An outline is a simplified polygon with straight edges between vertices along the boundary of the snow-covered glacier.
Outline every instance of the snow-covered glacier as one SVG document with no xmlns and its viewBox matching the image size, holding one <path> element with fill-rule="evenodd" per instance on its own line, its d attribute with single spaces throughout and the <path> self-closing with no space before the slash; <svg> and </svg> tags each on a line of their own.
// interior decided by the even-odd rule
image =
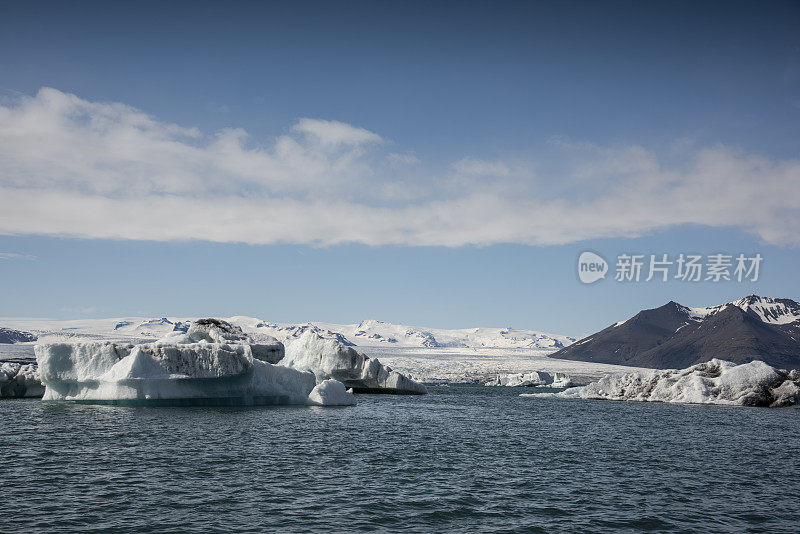
<svg viewBox="0 0 800 534">
<path fill-rule="evenodd" d="M 565 374 L 556 372 L 552 374 L 544 371 L 534 371 L 527 373 L 498 374 L 483 385 L 490 386 L 521 387 L 537 387 L 566 388 L 573 385 L 572 379 Z"/>
<path fill-rule="evenodd" d="M 311 330 L 307 330 L 297 338 L 287 342 L 286 355 L 279 364 L 290 368 L 312 372 L 319 382 L 331 378 L 358 392 L 369 392 L 415 394 L 427 394 L 425 386 L 385 366 L 377 359 L 372 359 L 335 339 L 326 338 Z"/>
<path fill-rule="evenodd" d="M 523 394 L 523 396 L 555 396 L 571 398 L 678 403 L 782 407 L 800 403 L 800 372 L 796 370 L 788 371 L 774 368 L 759 360 L 739 365 L 718 359 L 713 359 L 681 370 L 647 370 L 622 374 L 610 374 L 585 386 L 572 388 L 556 394 Z"/>
<path fill-rule="evenodd" d="M 132 344 L 105 342 L 63 343 L 47 343 L 36 345 L 35 350 L 41 382 L 45 387 L 44 400 L 160 405 L 355 405 L 355 396 L 346 392 L 343 385 L 327 384 L 320 388 L 313 373 L 269 363 L 284 350 L 278 341 L 265 339 L 251 345 L 240 331 L 221 320 L 200 321 L 186 332 L 175 332 L 154 343 Z"/>
</svg>

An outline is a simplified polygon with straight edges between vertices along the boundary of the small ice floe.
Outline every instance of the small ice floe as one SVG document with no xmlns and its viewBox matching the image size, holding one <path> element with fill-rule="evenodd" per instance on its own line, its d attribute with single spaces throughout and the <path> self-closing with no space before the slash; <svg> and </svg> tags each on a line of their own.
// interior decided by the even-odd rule
<svg viewBox="0 0 800 534">
<path fill-rule="evenodd" d="M 569 398 L 679 403 L 780 407 L 800 404 L 800 374 L 798 370 L 787 371 L 774 368 L 761 361 L 754 361 L 739 365 L 718 359 L 714 359 L 680 370 L 646 370 L 622 374 L 610 374 L 586 386 L 571 388 L 559 393 L 525 394 L 521 396 L 551 396 Z"/>
<path fill-rule="evenodd" d="M 484 385 L 489 386 L 522 387 L 538 387 L 561 388 L 566 388 L 573 385 L 571 378 L 563 373 L 555 373 L 551 374 L 547 372 L 535 371 L 528 373 L 522 373 L 498 375 L 494 378 L 484 383 Z"/>
<path fill-rule="evenodd" d="M 356 405 L 357 401 L 355 396 L 350 389 L 348 391 L 342 383 L 335 380 L 327 379 L 316 385 L 309 395 L 309 400 L 311 404 L 326 406 L 347 406 Z"/>
</svg>

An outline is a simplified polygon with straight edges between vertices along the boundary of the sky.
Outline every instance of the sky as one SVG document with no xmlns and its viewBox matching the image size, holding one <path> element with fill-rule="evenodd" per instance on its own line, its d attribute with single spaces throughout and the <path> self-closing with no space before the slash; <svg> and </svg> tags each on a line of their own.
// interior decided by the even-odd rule
<svg viewBox="0 0 800 534">
<path fill-rule="evenodd" d="M 384 3 L 380 2 L 48 3 L 0 2 L 0 316 L 63 318 L 137 316 L 251 315 L 278 322 L 357 322 L 366 318 L 430 327 L 510 326 L 573 335 L 587 334 L 672 299 L 691 306 L 714 305 L 752 293 L 800 300 L 796 266 L 800 260 L 800 7 L 797 2 L 496 2 Z M 633 281 L 613 280 L 620 254 L 664 255 L 673 261 L 681 254 L 763 257 L 758 279 L 687 282 L 676 278 Z M 577 257 L 588 249 L 608 261 L 608 277 L 583 285 L 577 274 Z"/>
</svg>

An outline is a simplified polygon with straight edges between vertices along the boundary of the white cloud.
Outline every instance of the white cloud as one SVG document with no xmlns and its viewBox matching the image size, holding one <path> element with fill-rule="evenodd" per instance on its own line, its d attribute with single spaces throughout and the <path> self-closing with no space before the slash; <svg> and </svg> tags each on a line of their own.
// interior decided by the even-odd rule
<svg viewBox="0 0 800 534">
<path fill-rule="evenodd" d="M 11 253 L 0 252 L 0 260 L 27 260 L 32 261 L 37 259 L 37 257 L 29 254 Z"/>
<path fill-rule="evenodd" d="M 33 234 L 116 239 L 233 241 L 257 244 L 298 243 L 325 245 L 344 243 L 460 246 L 509 242 L 539 245 L 559 244 L 594 238 L 641 235 L 680 224 L 739 227 L 775 244 L 800 244 L 800 160 L 776 161 L 719 146 L 694 151 L 679 169 L 667 168 L 654 153 L 641 147 L 603 147 L 559 141 L 554 145 L 566 162 L 554 171 L 532 173 L 537 162 L 490 161 L 469 157 L 451 164 L 449 171 L 437 173 L 420 163 L 411 175 L 400 175 L 378 134 L 340 122 L 305 118 L 269 142 L 261 145 L 242 129 L 226 129 L 209 136 L 193 129 L 163 122 L 125 105 L 89 102 L 53 89 L 43 89 L 34 97 L 26 97 L 0 109 L 0 235 Z"/>
<path fill-rule="evenodd" d="M 494 177 L 502 177 L 510 175 L 511 171 L 507 165 L 500 161 L 486 161 L 468 157 L 450 164 L 456 172 L 465 175 L 470 175 Z"/>
<path fill-rule="evenodd" d="M 333 147 L 344 146 L 357 146 L 370 143 L 379 143 L 384 140 L 378 135 L 365 129 L 357 127 L 337 121 L 303 118 L 298 121 L 292 128 L 292 131 L 304 134 L 306 136 L 325 146 Z"/>
<path fill-rule="evenodd" d="M 387 155 L 387 159 L 390 163 L 390 164 L 399 166 L 402 165 L 412 165 L 420 162 L 419 158 L 412 152 L 409 152 L 404 154 L 396 153 L 390 153 Z"/>
</svg>

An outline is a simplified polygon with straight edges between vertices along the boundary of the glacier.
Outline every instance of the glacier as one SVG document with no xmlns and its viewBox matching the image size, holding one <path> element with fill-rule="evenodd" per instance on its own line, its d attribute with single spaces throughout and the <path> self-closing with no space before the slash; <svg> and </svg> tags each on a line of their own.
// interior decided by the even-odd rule
<svg viewBox="0 0 800 534">
<path fill-rule="evenodd" d="M 565 374 L 556 372 L 552 374 L 544 371 L 534 371 L 527 373 L 522 373 L 500 374 L 489 380 L 484 383 L 485 386 L 524 387 L 537 387 L 566 388 L 573 385 L 572 379 Z"/>
<path fill-rule="evenodd" d="M 746 406 L 779 407 L 794 405 L 800 403 L 800 370 L 788 371 L 774 368 L 759 360 L 739 365 L 718 358 L 683 369 L 646 370 L 622 374 L 610 374 L 585 386 L 570 388 L 560 393 L 524 394 L 520 396 L 553 396 L 567 398 L 698 404 L 712 404 Z"/>
<path fill-rule="evenodd" d="M 284 359 L 279 362 L 280 365 L 313 373 L 320 382 L 327 379 L 340 380 L 347 388 L 353 388 L 355 392 L 368 393 L 426 394 L 427 390 L 424 385 L 414 381 L 384 365 L 377 359 L 373 359 L 334 339 L 323 337 L 312 330 L 306 330 L 302 335 L 288 342 Z"/>
<path fill-rule="evenodd" d="M 318 388 L 315 374 L 271 363 L 265 359 L 275 360 L 283 349 L 276 340 L 261 339 L 255 349 L 242 334 L 229 324 L 216 320 L 206 320 L 185 332 L 175 332 L 154 343 L 134 344 L 107 342 L 61 343 L 43 343 L 35 346 L 39 376 L 45 389 L 43 400 L 155 405 L 355 405 L 355 396 L 331 383 Z"/>
</svg>

